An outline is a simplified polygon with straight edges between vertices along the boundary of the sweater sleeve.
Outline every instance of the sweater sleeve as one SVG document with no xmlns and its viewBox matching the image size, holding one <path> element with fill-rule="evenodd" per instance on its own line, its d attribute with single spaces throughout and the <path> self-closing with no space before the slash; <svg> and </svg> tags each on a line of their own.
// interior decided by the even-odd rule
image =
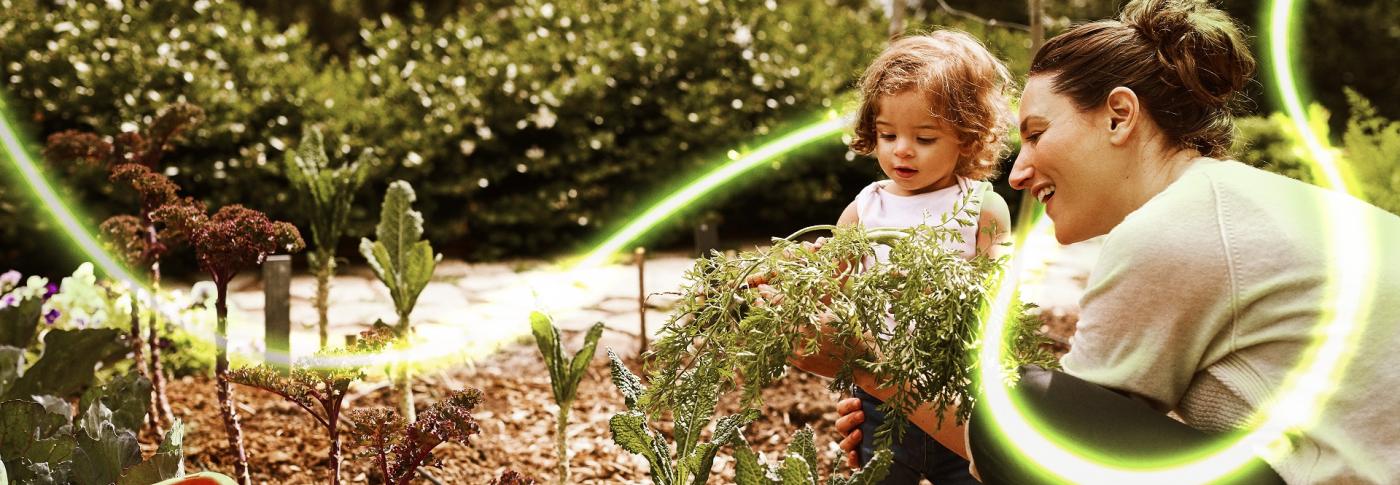
<svg viewBox="0 0 1400 485">
<path fill-rule="evenodd" d="M 1080 320 L 1068 354 L 1062 360 L 1063 369 L 1073 376 L 1143 398 L 1160 411 L 1174 410 L 1196 374 L 1231 345 L 1236 294 L 1214 195 L 1205 177 L 1181 186 L 1174 186 L 1133 213 L 1109 234 L 1081 301 Z"/>
</svg>

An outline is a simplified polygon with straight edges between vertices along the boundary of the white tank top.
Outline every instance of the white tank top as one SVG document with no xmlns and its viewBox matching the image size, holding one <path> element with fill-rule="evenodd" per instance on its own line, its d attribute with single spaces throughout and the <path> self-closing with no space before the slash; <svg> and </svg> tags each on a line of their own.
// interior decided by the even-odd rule
<svg viewBox="0 0 1400 485">
<path fill-rule="evenodd" d="M 909 228 L 922 224 L 933 226 L 940 224 L 942 215 L 949 214 L 950 221 L 947 227 L 953 227 L 962 235 L 962 241 L 949 241 L 943 244 L 945 248 L 958 251 L 966 258 L 971 259 L 976 255 L 978 220 L 974 217 L 972 226 L 963 226 L 951 220 L 955 209 L 968 189 L 972 191 L 970 206 L 980 211 L 982 195 L 990 183 L 959 177 L 955 185 L 934 191 L 910 196 L 895 195 L 885 187 L 892 182 L 885 180 L 874 182 L 863 189 L 855 198 L 856 210 L 861 224 L 866 228 L 883 227 Z M 878 261 L 886 262 L 890 247 L 876 244 L 875 248 Z"/>
</svg>

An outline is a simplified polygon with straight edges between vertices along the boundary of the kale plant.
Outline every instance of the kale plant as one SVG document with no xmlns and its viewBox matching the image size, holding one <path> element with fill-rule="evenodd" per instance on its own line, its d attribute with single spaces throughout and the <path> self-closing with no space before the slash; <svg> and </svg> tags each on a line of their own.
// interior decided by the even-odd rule
<svg viewBox="0 0 1400 485">
<path fill-rule="evenodd" d="M 644 457 L 648 461 L 650 477 L 658 485 L 702 485 L 707 483 L 715 455 L 721 446 L 742 441 L 742 429 L 758 417 L 757 410 L 750 409 L 718 419 L 709 442 L 699 442 L 702 431 L 711 424 L 719 396 L 721 372 L 713 365 L 699 365 L 683 375 L 675 390 L 677 405 L 674 409 L 674 460 L 672 446 L 667 443 L 665 436 L 651 427 L 648 423 L 656 420 L 656 415 L 648 414 L 639 402 L 646 391 L 639 378 L 624 365 L 615 353 L 609 350 L 612 379 L 624 397 L 627 410 L 613 416 L 608 423 L 615 443 L 627 451 Z"/>
<path fill-rule="evenodd" d="M 307 254 L 309 264 L 317 278 L 316 307 L 318 311 L 318 330 L 322 349 L 327 345 L 328 305 L 330 283 L 336 268 L 335 249 L 344 232 L 354 195 L 367 180 L 370 168 L 375 162 L 370 150 L 363 151 L 355 162 L 331 168 L 324 148 L 323 137 L 319 130 L 306 128 L 296 152 L 287 152 L 282 169 L 299 194 L 304 213 L 310 214 L 313 248 Z"/>
<path fill-rule="evenodd" d="M 260 265 L 269 254 L 298 252 L 305 246 L 295 226 L 285 222 L 270 221 L 263 213 L 238 205 L 225 206 L 210 218 L 200 207 L 167 205 L 156 210 L 152 215 L 153 219 L 165 225 L 167 231 L 173 231 L 189 241 L 194 248 L 200 267 L 211 276 L 216 287 L 217 297 L 215 304 L 219 345 L 215 365 L 218 397 L 226 433 L 235 455 L 235 478 L 245 485 L 252 483 L 247 466 L 247 455 L 242 443 L 242 434 L 228 378 L 227 333 L 227 285 L 239 271 Z"/>
<path fill-rule="evenodd" d="M 200 107 L 178 102 L 165 109 L 142 130 L 124 132 L 109 139 L 92 133 L 69 130 L 50 135 L 45 151 L 46 158 L 53 163 L 71 163 L 102 167 L 109 173 L 109 182 L 130 187 L 138 195 L 139 204 L 136 213 L 115 215 L 100 223 L 99 234 L 105 246 L 132 268 L 146 268 L 151 279 L 154 294 L 159 292 L 161 276 L 160 263 L 163 256 L 183 241 L 162 231 L 151 217 L 152 212 L 166 205 L 187 205 L 203 210 L 202 203 L 187 197 L 180 199 L 178 185 L 159 172 L 161 161 L 181 134 L 202 122 L 205 114 Z M 155 397 L 152 401 L 151 424 L 156 429 L 173 418 L 166 395 L 160 352 L 159 312 L 151 312 L 147 338 L 142 339 L 138 292 L 133 291 L 131 302 L 131 339 L 135 366 L 152 380 Z M 148 345 L 150 353 L 149 367 L 143 356 L 142 342 Z"/>
<path fill-rule="evenodd" d="M 413 337 L 409 317 L 421 292 L 430 280 L 436 264 L 442 257 L 435 254 L 429 242 L 421 239 L 423 232 L 423 219 L 421 213 L 411 208 L 416 197 L 413 188 L 405 181 L 395 181 L 389 187 L 382 205 L 380 221 L 376 228 L 376 242 L 362 237 L 360 251 L 368 261 L 375 274 L 388 289 L 393 300 L 398 318 L 397 329 L 402 345 L 408 345 Z M 411 385 L 412 375 L 410 364 L 403 363 L 398 366 L 396 379 L 400 398 L 400 412 L 410 423 L 416 419 Z"/>
<path fill-rule="evenodd" d="M 583 347 L 570 359 L 566 359 L 559 330 L 554 326 L 549 316 L 539 312 L 531 312 L 531 328 L 538 347 L 543 357 L 550 376 L 553 394 L 559 409 L 556 416 L 556 449 L 559 461 L 557 482 L 561 485 L 568 483 L 569 471 L 568 450 L 566 444 L 566 433 L 570 409 L 575 398 L 578 384 L 585 374 L 596 350 L 596 345 L 603 332 L 604 324 L 600 322 L 593 325 L 585 336 Z"/>
<path fill-rule="evenodd" d="M 994 296 L 992 285 L 1005 262 L 982 254 L 969 260 L 942 245 L 962 238 L 952 224 L 971 225 L 977 212 L 964 208 L 954 217 L 945 216 L 938 225 L 922 225 L 906 229 L 815 226 L 774 242 L 770 248 L 744 252 L 731 259 L 718 254 L 698 260 L 688 274 L 680 303 L 662 330 L 648 365 L 653 385 L 643 401 L 650 410 L 675 409 L 689 398 L 678 394 L 687 372 L 717 373 L 722 383 L 739 382 L 744 406 L 760 405 L 760 391 L 783 376 L 791 359 L 812 354 L 837 361 L 832 390 L 849 388 L 856 369 L 863 369 L 896 390 L 888 403 L 891 418 L 876 434 L 886 446 L 903 431 L 907 414 L 920 403 L 932 403 L 941 420 L 945 408 L 956 406 L 958 422 L 966 421 L 978 392 L 976 353 L 981 314 Z M 1023 363 L 1053 364 L 1053 359 L 1040 348 L 1036 323 L 1023 321 L 1009 329 L 1009 340 L 1015 347 L 1003 365 L 1012 368 Z M 820 247 L 795 239 L 814 230 L 831 230 L 832 238 Z M 876 261 L 874 243 L 890 246 L 887 262 Z"/>
<path fill-rule="evenodd" d="M 810 427 L 805 427 L 794 436 L 785 459 L 775 466 L 763 463 L 760 456 L 739 436 L 735 444 L 736 475 L 735 480 L 737 485 L 819 485 L 817 453 Z M 849 477 L 840 477 L 834 469 L 829 475 L 827 485 L 872 485 L 881 482 L 888 472 L 893 459 L 891 450 L 878 450 L 869 463 Z"/>
<path fill-rule="evenodd" d="M 440 443 L 451 442 L 468 445 L 472 436 L 478 434 L 480 429 L 470 412 L 480 403 L 481 393 L 474 389 L 453 391 L 421 412 L 418 420 L 410 423 L 389 408 L 356 409 L 349 412 L 347 416 L 350 426 L 348 435 L 353 446 L 362 450 L 358 455 L 372 458 L 375 464 L 374 471 L 384 484 L 407 485 L 421 466 L 437 466 L 433 451 Z"/>
<path fill-rule="evenodd" d="M 359 338 L 344 352 L 333 352 L 325 348 L 311 359 L 298 362 L 289 371 L 264 365 L 235 369 L 229 375 L 230 382 L 260 389 L 276 394 L 302 408 L 326 431 L 330 444 L 329 453 L 329 483 L 336 485 L 340 483 L 340 467 L 342 460 L 340 437 L 340 418 L 345 398 L 351 384 L 365 377 L 364 366 L 322 363 L 339 357 L 372 355 L 381 351 L 393 340 L 393 332 L 385 326 L 379 325 L 361 333 Z"/>
</svg>

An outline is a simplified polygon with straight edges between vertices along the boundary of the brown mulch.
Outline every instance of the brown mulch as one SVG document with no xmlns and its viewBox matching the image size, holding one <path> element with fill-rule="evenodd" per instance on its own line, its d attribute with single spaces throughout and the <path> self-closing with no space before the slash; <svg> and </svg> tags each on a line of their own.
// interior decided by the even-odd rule
<svg viewBox="0 0 1400 485">
<path fill-rule="evenodd" d="M 444 467 L 429 469 L 436 478 L 447 484 L 486 484 L 509 468 L 549 484 L 555 482 L 554 415 L 556 408 L 544 364 L 534 344 L 518 344 L 503 348 L 499 353 L 472 366 L 420 374 L 415 385 L 418 409 L 454 388 L 474 387 L 483 391 L 484 403 L 473 413 L 482 430 L 469 446 L 446 444 L 437 448 Z M 322 429 L 303 410 L 267 392 L 239 386 L 234 386 L 254 483 L 279 484 L 327 483 L 328 441 Z M 650 483 L 645 461 L 613 444 L 607 422 L 613 414 L 624 409 L 622 397 L 611 382 L 604 350 L 600 349 L 579 389 L 570 419 L 569 440 L 572 483 Z M 762 418 L 747 428 L 748 441 L 767 455 L 770 464 L 780 457 L 792 434 L 808 423 L 815 431 L 824 474 L 839 455 L 834 442 L 835 402 L 840 396 L 827 390 L 827 380 L 795 371 L 764 393 L 765 408 Z M 213 378 L 189 377 L 173 381 L 168 392 L 174 413 L 186 423 L 185 449 L 189 471 L 212 470 L 232 475 L 233 463 L 218 410 Z M 348 406 L 392 406 L 392 392 L 381 383 L 369 383 L 355 389 L 366 393 Z M 345 483 L 366 483 L 370 460 L 352 457 L 355 450 L 346 450 L 342 473 Z M 727 448 L 721 451 L 711 483 L 732 483 L 733 464 Z M 722 402 L 721 414 L 737 411 L 737 403 Z M 639 365 L 628 363 L 636 371 Z"/>
</svg>

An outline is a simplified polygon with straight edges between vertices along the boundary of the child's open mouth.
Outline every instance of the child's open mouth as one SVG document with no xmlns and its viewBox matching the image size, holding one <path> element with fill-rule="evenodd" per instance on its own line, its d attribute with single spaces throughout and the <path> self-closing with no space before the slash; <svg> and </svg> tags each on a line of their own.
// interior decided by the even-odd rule
<svg viewBox="0 0 1400 485">
<path fill-rule="evenodd" d="M 917 174 L 918 170 L 912 168 L 906 167 L 898 167 L 894 169 L 896 175 L 902 178 L 909 178 Z"/>
</svg>

